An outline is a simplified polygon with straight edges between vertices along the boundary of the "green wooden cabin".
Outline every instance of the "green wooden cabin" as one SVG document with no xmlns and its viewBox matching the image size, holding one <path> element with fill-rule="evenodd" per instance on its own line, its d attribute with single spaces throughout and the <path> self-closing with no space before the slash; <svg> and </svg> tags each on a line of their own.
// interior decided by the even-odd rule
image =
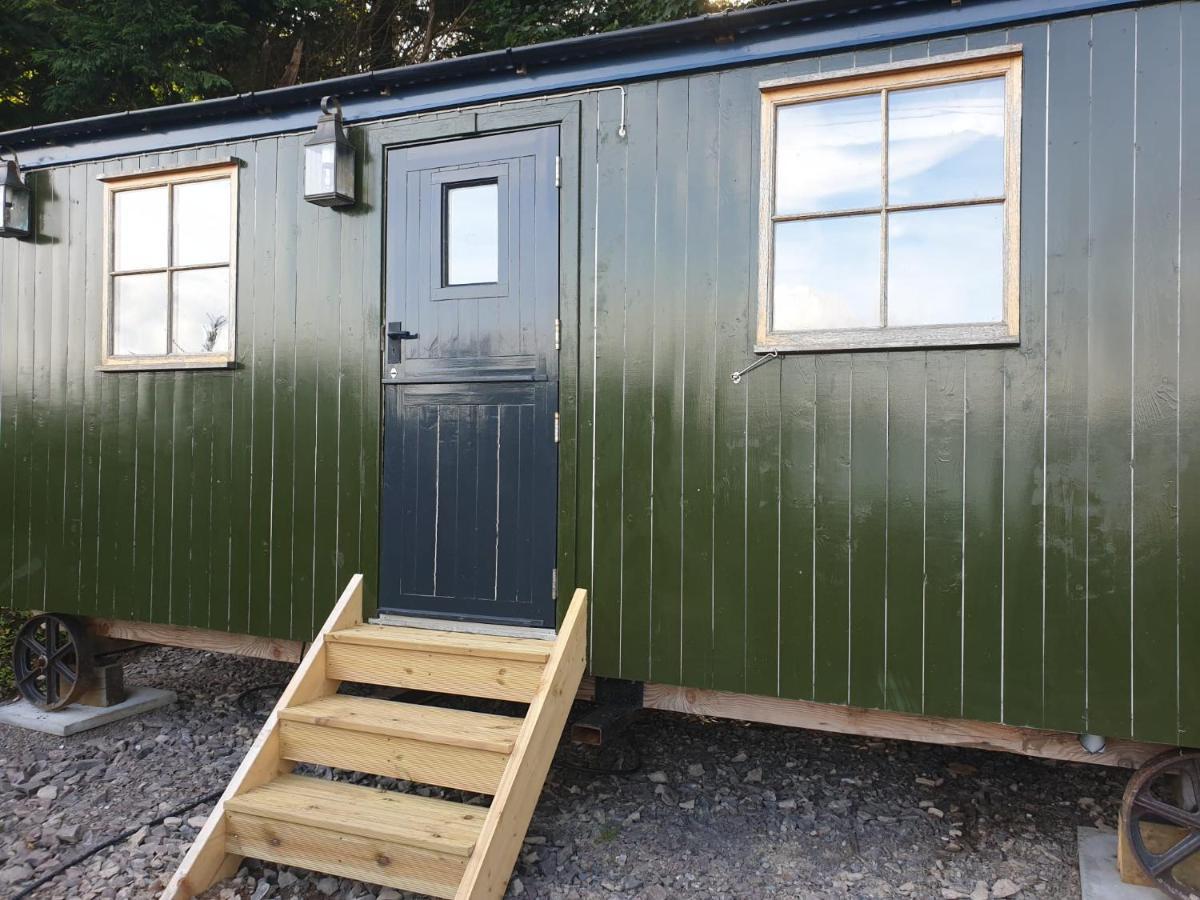
<svg viewBox="0 0 1200 900">
<path fill-rule="evenodd" d="M 597 676 L 1196 746 L 1200 741 L 1200 119 L 1200 4 L 1073 0 L 806 1 L 219 100 L 2 133 L 33 196 L 32 236 L 0 240 L 0 604 L 307 641 L 354 572 L 366 573 L 368 605 L 387 614 L 549 626 L 578 585 L 591 592 L 590 671 Z M 338 99 L 354 155 L 350 204 L 335 206 L 319 166 L 336 164 L 311 142 L 325 95 Z"/>
</svg>

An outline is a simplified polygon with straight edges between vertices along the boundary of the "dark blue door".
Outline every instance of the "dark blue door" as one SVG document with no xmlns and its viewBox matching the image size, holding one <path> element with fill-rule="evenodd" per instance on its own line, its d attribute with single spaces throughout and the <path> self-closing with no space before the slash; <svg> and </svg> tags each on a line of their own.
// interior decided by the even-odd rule
<svg viewBox="0 0 1200 900">
<path fill-rule="evenodd" d="M 546 128 L 388 151 L 386 333 L 383 364 L 384 454 L 382 491 L 380 609 L 386 613 L 552 627 L 555 622 L 557 456 L 555 438 L 558 378 L 556 331 L 558 311 L 558 129 Z"/>
</svg>

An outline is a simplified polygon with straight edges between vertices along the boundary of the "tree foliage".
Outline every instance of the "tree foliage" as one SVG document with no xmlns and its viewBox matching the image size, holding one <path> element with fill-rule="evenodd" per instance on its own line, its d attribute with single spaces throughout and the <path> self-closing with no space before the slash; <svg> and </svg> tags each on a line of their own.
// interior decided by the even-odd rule
<svg viewBox="0 0 1200 900">
<path fill-rule="evenodd" d="M 759 0 L 407 0 L 0 0 L 0 129 L 264 89 L 349 74 L 664 21 L 762 1 Z"/>
</svg>

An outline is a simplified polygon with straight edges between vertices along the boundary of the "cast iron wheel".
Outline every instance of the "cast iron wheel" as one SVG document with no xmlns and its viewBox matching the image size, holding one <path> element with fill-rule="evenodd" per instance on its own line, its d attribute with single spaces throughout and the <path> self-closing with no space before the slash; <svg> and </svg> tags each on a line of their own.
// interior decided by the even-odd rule
<svg viewBox="0 0 1200 900">
<path fill-rule="evenodd" d="M 42 614 L 30 618 L 17 633 L 13 651 L 13 670 L 19 692 L 28 701 L 39 708 L 49 711 L 62 709 L 84 693 L 92 673 L 92 657 L 86 627 L 76 617 L 54 614 Z"/>
<path fill-rule="evenodd" d="M 1144 764 L 1131 779 L 1126 789 L 1122 805 L 1122 825 L 1128 842 L 1144 871 L 1164 893 L 1178 900 L 1193 900 L 1200 895 L 1200 885 L 1185 884 L 1174 875 L 1180 864 L 1200 854 L 1200 751 L 1172 750 Z M 1142 827 L 1143 822 L 1171 826 L 1180 830 L 1181 834 L 1174 844 L 1164 847 L 1157 843 L 1157 852 L 1148 847 Z"/>
</svg>

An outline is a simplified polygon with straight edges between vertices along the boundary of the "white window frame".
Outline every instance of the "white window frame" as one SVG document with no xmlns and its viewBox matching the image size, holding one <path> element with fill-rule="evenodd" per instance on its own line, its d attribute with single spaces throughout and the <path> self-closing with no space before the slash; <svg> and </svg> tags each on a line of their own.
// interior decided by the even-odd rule
<svg viewBox="0 0 1200 900">
<path fill-rule="evenodd" d="M 233 367 L 236 357 L 238 190 L 239 160 L 225 159 L 157 170 L 99 177 L 104 187 L 104 225 L 103 244 L 104 266 L 102 332 L 102 364 L 97 368 L 101 371 L 203 369 L 225 369 Z M 229 313 L 230 332 L 228 350 L 219 353 L 203 354 L 119 355 L 113 354 L 113 282 L 118 273 L 114 269 L 115 243 L 114 219 L 116 195 L 124 191 L 174 185 L 227 178 L 230 184 Z M 168 320 L 171 314 L 172 273 L 194 269 L 217 268 L 221 265 L 173 266 L 173 219 L 173 191 L 168 191 L 167 241 L 168 250 L 167 266 L 138 271 L 167 273 Z"/>
<path fill-rule="evenodd" d="M 1019 343 L 1020 173 L 1020 132 L 1022 67 L 1021 46 L 1007 46 L 760 83 L 761 113 L 759 227 L 759 280 L 756 352 L 768 352 L 891 349 L 953 346 L 1010 345 Z M 887 203 L 887 133 L 882 135 L 881 174 L 884 194 L 878 207 L 796 216 L 775 214 L 775 129 L 778 110 L 790 104 L 868 94 L 881 94 L 881 116 L 889 90 L 974 81 L 999 76 L 1005 77 L 1005 104 L 1002 291 L 1004 315 L 1002 322 L 954 325 L 896 326 L 799 331 L 771 330 L 774 277 L 774 227 L 777 222 L 832 217 L 856 213 L 879 213 L 885 218 L 881 234 L 880 271 L 881 304 L 886 302 L 887 276 L 887 213 L 891 211 L 952 208 L 974 205 L 979 201 L 956 201 L 899 205 Z"/>
</svg>

